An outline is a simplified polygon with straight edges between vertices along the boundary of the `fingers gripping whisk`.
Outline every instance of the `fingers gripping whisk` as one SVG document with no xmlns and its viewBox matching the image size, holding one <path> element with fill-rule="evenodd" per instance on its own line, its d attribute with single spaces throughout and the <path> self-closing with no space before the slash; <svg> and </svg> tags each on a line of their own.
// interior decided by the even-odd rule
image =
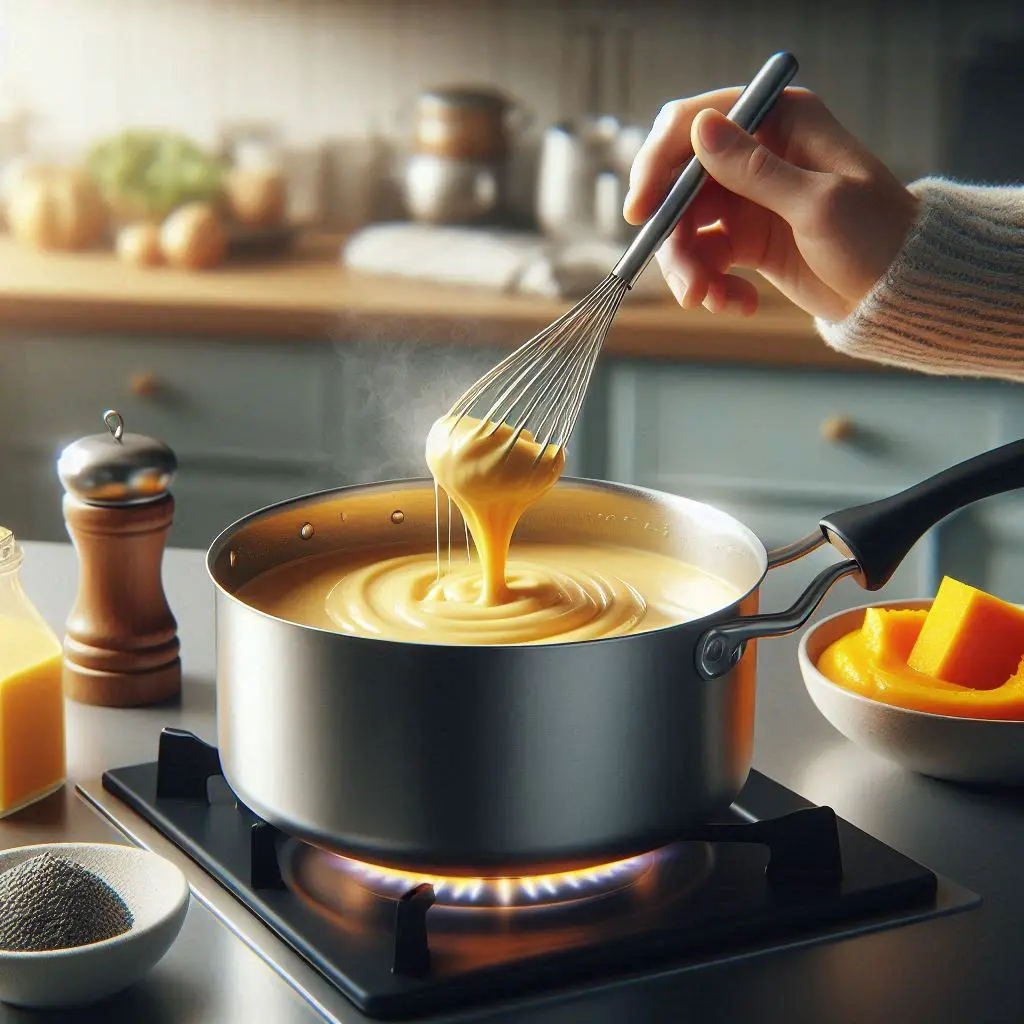
<svg viewBox="0 0 1024 1024">
<path fill-rule="evenodd" d="M 483 376 L 456 401 L 449 414 L 452 430 L 468 414 L 490 424 L 492 434 L 504 423 L 512 427 L 505 451 L 510 452 L 525 431 L 538 444 L 537 463 L 554 444 L 554 454 L 568 442 L 582 406 L 593 369 L 621 301 L 678 223 L 707 178 L 695 156 L 684 167 L 662 203 L 643 226 L 608 277 L 574 307 Z M 732 107 L 727 116 L 747 132 L 756 131 L 798 69 L 797 60 L 789 53 L 778 53 L 769 58 Z"/>
<path fill-rule="evenodd" d="M 614 276 L 610 276 L 564 315 L 528 341 L 475 382 L 454 404 L 450 412 L 453 428 L 464 416 L 471 415 L 493 425 L 492 433 L 504 422 L 513 428 L 506 447 L 509 451 L 525 432 L 538 444 L 537 461 L 541 459 L 551 445 L 557 450 L 567 444 L 580 413 L 594 367 L 618 308 L 627 290 L 627 283 Z"/>
</svg>

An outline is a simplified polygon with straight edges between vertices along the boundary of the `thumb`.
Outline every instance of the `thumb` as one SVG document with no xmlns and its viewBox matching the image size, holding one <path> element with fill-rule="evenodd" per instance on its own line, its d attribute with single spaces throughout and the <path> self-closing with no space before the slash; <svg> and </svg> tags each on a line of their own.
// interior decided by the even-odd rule
<svg viewBox="0 0 1024 1024">
<path fill-rule="evenodd" d="M 789 220 L 808 185 L 810 176 L 807 172 L 783 160 L 718 111 L 706 108 L 695 119 L 691 128 L 691 141 L 694 152 L 709 175 L 729 191 L 754 202 Z"/>
</svg>

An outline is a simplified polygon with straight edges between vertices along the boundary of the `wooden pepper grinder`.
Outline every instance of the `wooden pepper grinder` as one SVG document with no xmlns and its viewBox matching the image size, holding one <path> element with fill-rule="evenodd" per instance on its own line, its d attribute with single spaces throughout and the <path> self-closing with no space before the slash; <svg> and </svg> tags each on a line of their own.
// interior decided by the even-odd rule
<svg viewBox="0 0 1024 1024">
<path fill-rule="evenodd" d="M 124 433 L 124 420 L 115 409 L 103 414 L 108 433 L 85 437 L 69 445 L 58 458 L 58 474 L 66 493 L 62 502 L 66 526 L 78 554 L 80 571 L 76 601 L 67 621 L 64 645 L 64 683 L 66 695 L 77 702 L 112 707 L 142 706 L 171 698 L 180 693 L 181 673 L 177 624 L 164 595 L 161 573 L 163 552 L 173 518 L 174 502 L 169 490 L 177 465 L 174 453 L 163 443 L 141 435 Z"/>
</svg>

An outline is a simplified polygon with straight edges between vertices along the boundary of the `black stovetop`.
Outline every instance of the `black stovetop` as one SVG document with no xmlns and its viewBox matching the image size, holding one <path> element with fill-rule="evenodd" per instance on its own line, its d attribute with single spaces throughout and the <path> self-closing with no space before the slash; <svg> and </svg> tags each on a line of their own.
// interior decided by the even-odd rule
<svg viewBox="0 0 1024 1024">
<path fill-rule="evenodd" d="M 584 981 L 647 970 L 666 964 L 704 964 L 743 952 L 759 952 L 825 935 L 831 937 L 915 919 L 935 903 L 937 880 L 931 872 L 840 819 L 828 807 L 816 807 L 755 771 L 723 820 L 690 828 L 631 883 L 601 896 L 551 905 L 493 909 L 440 906 L 430 882 L 413 883 L 393 898 L 367 892 L 353 877 L 307 870 L 319 858 L 335 859 L 291 839 L 238 803 L 222 779 L 217 751 L 188 732 L 163 730 L 157 762 L 110 770 L 103 775 L 103 786 L 180 847 L 370 1017 L 409 1018 Z M 319 883 L 334 898 L 330 908 L 308 896 Z"/>
</svg>

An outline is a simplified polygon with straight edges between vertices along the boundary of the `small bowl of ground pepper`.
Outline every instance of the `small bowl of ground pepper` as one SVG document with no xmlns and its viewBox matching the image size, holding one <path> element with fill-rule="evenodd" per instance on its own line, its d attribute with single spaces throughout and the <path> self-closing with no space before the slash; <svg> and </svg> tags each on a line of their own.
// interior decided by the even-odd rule
<svg viewBox="0 0 1024 1024">
<path fill-rule="evenodd" d="M 189 901 L 189 888 L 183 873 L 173 864 L 152 852 L 119 844 L 50 844 L 0 851 L 0 1001 L 25 1007 L 42 1008 L 83 1006 L 111 996 L 138 981 L 167 953 L 183 925 Z"/>
</svg>

